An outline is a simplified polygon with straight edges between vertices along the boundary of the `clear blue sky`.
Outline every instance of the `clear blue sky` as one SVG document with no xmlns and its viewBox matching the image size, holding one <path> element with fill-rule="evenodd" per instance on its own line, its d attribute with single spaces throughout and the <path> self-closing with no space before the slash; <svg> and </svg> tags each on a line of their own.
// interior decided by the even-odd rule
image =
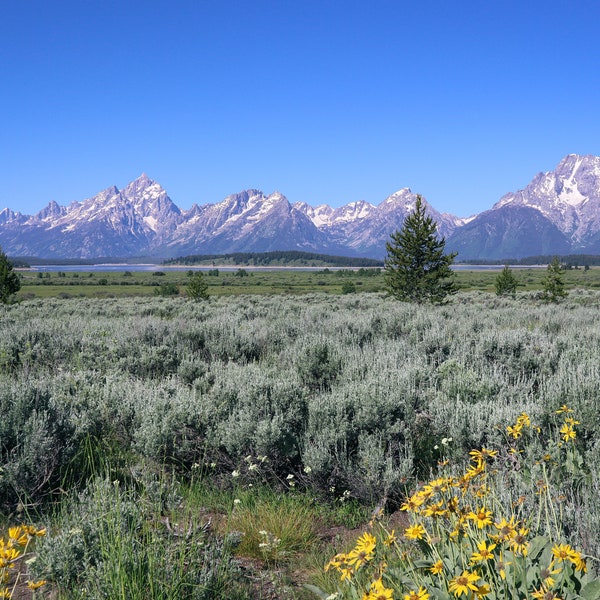
<svg viewBox="0 0 600 600">
<path fill-rule="evenodd" d="M 600 154 L 600 2 L 593 0 L 417 0 L 293 0 L 116 0 L 0 0 L 0 205 L 32 215 L 54 199 L 61 205 L 87 198 L 113 184 L 120 188 L 144 172 L 162 184 L 178 207 L 217 202 L 229 194 L 248 188 L 282 192 L 289 200 L 336 206 L 361 199 L 377 204 L 403 186 L 422 194 L 438 209 L 464 216 L 490 208 L 503 194 L 524 187 L 537 172 L 551 170 L 567 153 Z"/>
</svg>

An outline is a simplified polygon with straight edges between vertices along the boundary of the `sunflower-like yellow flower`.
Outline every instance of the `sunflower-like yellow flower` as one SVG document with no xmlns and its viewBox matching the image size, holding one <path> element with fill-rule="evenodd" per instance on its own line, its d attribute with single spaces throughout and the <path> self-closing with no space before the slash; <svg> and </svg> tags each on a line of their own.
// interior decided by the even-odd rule
<svg viewBox="0 0 600 600">
<path fill-rule="evenodd" d="M 372 552 L 376 546 L 376 537 L 366 531 L 362 536 L 359 537 L 356 544 L 355 549 L 360 550 L 365 550 L 369 552 Z"/>
<path fill-rule="evenodd" d="M 498 532 L 495 536 L 491 536 L 495 539 L 499 541 L 508 541 L 512 539 L 516 534 L 516 526 L 514 522 L 514 516 L 512 516 L 508 522 L 504 517 L 501 521 L 494 524 Z"/>
<path fill-rule="evenodd" d="M 587 571 L 587 565 L 585 560 L 581 553 L 577 552 L 578 551 L 573 551 L 569 559 L 574 565 L 576 570 L 586 574 Z"/>
<path fill-rule="evenodd" d="M 396 543 L 397 541 L 397 537 L 394 529 L 392 529 L 387 536 L 383 543 L 387 546 L 390 547 Z"/>
<path fill-rule="evenodd" d="M 473 512 L 468 513 L 466 518 L 470 520 L 474 521 L 478 529 L 483 529 L 483 528 L 492 524 L 492 511 L 484 507 L 480 507 L 477 512 Z"/>
<path fill-rule="evenodd" d="M 480 578 L 478 574 L 464 570 L 462 574 L 452 579 L 449 583 L 448 590 L 458 597 L 459 597 L 463 594 L 468 597 L 470 592 L 475 592 L 479 589 L 476 583 Z"/>
<path fill-rule="evenodd" d="M 452 483 L 452 478 L 446 477 L 440 477 L 430 482 L 424 486 L 423 491 L 427 491 L 435 494 L 447 491 L 449 487 Z"/>
<path fill-rule="evenodd" d="M 566 423 L 561 426 L 560 431 L 561 436 L 564 440 L 566 442 L 576 439 L 576 433 L 572 426 L 571 426 Z"/>
<path fill-rule="evenodd" d="M 441 559 L 432 564 L 432 565 L 429 569 L 429 571 L 433 574 L 438 575 L 443 573 L 444 567 L 443 562 Z"/>
<path fill-rule="evenodd" d="M 362 535 L 357 541 L 355 548 L 346 555 L 345 560 L 347 564 L 351 566 L 356 570 L 360 569 L 365 564 L 374 558 L 374 552 L 376 545 L 376 538 L 367 532 Z"/>
<path fill-rule="evenodd" d="M 553 569 L 554 565 L 552 561 L 549 567 L 540 569 L 540 577 L 544 585 L 549 588 L 553 587 L 555 585 L 556 581 L 553 576 L 561 573 L 562 569 L 558 568 L 559 569 Z"/>
<path fill-rule="evenodd" d="M 400 510 L 410 512 L 418 512 L 418 510 L 425 500 L 421 495 L 417 493 L 410 497 L 406 499 L 406 501 L 401 505 Z"/>
<path fill-rule="evenodd" d="M 494 558 L 493 550 L 496 548 L 496 544 L 487 545 L 485 540 L 484 540 L 477 544 L 478 550 L 472 554 L 470 561 L 473 565 L 481 562 L 485 562 Z"/>
<path fill-rule="evenodd" d="M 552 548 L 552 553 L 555 558 L 560 561 L 571 560 L 571 557 L 574 556 L 575 552 L 571 546 L 567 544 L 555 544 Z"/>
<path fill-rule="evenodd" d="M 47 584 L 47 580 L 40 580 L 35 582 L 31 581 L 30 580 L 27 584 L 28 588 L 32 590 L 36 590 L 43 586 Z"/>
<path fill-rule="evenodd" d="M 510 540 L 510 548 L 516 555 L 527 556 L 529 546 L 529 542 L 527 540 L 527 536 L 529 532 L 529 528 L 521 527 Z"/>
<path fill-rule="evenodd" d="M 363 600 L 393 600 L 393 590 L 385 587 L 380 577 L 372 582 L 368 594 L 363 595 Z M 426 598 L 421 600 L 427 600 Z"/>
<path fill-rule="evenodd" d="M 531 593 L 532 598 L 539 600 L 561 600 L 559 596 L 558 596 L 546 586 L 543 583 L 539 589 L 535 590 Z"/>
<path fill-rule="evenodd" d="M 514 439 L 517 439 L 522 436 L 522 426 L 516 425 L 514 426 L 508 426 L 507 429 L 508 434 Z"/>
<path fill-rule="evenodd" d="M 416 524 L 405 529 L 404 536 L 408 539 L 414 539 L 416 540 L 421 539 L 425 536 L 426 532 L 425 528 L 420 524 Z"/>
<path fill-rule="evenodd" d="M 448 511 L 444 507 L 443 501 L 439 501 L 439 502 L 428 505 L 423 511 L 424 516 L 436 518 L 441 517 L 446 515 Z"/>
<path fill-rule="evenodd" d="M 472 458 L 472 460 L 479 461 L 485 461 L 489 458 L 493 458 L 497 455 L 497 451 L 484 448 L 481 448 L 481 450 L 472 450 L 468 453 Z"/>
<path fill-rule="evenodd" d="M 8 535 L 9 541 L 19 545 L 24 546 L 29 542 L 29 536 L 26 530 L 21 526 L 17 526 L 15 527 L 10 527 L 8 531 Z"/>
<path fill-rule="evenodd" d="M 559 409 L 554 412 L 557 414 L 566 413 L 570 413 L 574 412 L 573 409 L 569 408 L 566 404 L 563 404 Z"/>
<path fill-rule="evenodd" d="M 418 590 L 416 591 L 413 590 L 404 596 L 404 600 L 428 600 L 430 596 L 426 589 L 420 586 Z"/>
</svg>

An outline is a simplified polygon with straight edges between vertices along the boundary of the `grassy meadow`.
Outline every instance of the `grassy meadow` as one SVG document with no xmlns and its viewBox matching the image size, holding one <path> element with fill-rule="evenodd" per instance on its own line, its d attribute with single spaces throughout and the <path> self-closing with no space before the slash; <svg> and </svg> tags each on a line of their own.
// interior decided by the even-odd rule
<svg viewBox="0 0 600 600">
<path fill-rule="evenodd" d="M 545 270 L 515 270 L 522 284 L 515 300 L 490 294 L 497 272 L 458 272 L 461 291 L 445 306 L 419 306 L 395 302 L 381 293 L 382 274 L 288 271 L 208 275 L 210 300 L 195 303 L 182 296 L 188 271 L 112 273 L 25 273 L 19 303 L 0 307 L 1 507 L 4 537 L 0 538 L 0 571 L 5 597 L 71 599 L 337 598 L 342 599 L 560 598 L 564 600 L 600 598 L 594 556 L 600 556 L 600 415 L 597 398 L 600 373 L 600 269 L 565 271 L 569 297 L 558 304 L 542 304 L 537 291 Z M 181 286 L 181 296 L 154 295 L 165 282 Z M 356 293 L 341 293 L 344 280 L 355 283 Z"/>
<path fill-rule="evenodd" d="M 178 286 L 180 295 L 184 295 L 190 273 L 195 271 L 186 268 L 175 270 L 153 271 L 91 271 L 85 272 L 21 270 L 22 287 L 17 297 L 21 299 L 48 298 L 106 298 L 136 296 L 152 296 L 160 293 L 162 287 L 169 285 Z M 382 269 L 365 268 L 356 270 L 346 269 L 327 269 L 304 271 L 300 269 L 269 269 L 252 271 L 243 268 L 229 271 L 216 269 L 218 275 L 206 275 L 210 296 L 225 296 L 241 294 L 304 294 L 312 292 L 340 294 L 345 282 L 352 282 L 357 292 L 383 292 L 384 286 Z M 458 270 L 456 278 L 460 290 L 494 292 L 494 282 L 502 266 L 496 269 L 484 270 Z M 591 289 L 600 288 L 600 267 L 587 269 L 572 269 L 564 272 L 564 279 L 567 289 L 584 288 Z M 515 268 L 514 273 L 519 281 L 519 291 L 540 290 L 546 271 L 542 268 Z"/>
</svg>

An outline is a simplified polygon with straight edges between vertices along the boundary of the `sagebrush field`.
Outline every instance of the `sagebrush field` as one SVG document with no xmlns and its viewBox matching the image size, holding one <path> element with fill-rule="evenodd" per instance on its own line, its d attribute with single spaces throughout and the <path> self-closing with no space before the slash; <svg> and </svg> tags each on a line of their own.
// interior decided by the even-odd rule
<svg viewBox="0 0 600 600">
<path fill-rule="evenodd" d="M 448 305 L 436 307 L 399 303 L 379 293 L 223 296 L 196 303 L 181 297 L 35 299 L 0 308 L 1 503 L 5 524 L 30 523 L 49 532 L 36 540 L 37 560 L 29 566 L 31 581 L 47 580 L 49 584 L 31 593 L 67 598 L 309 598 L 304 582 L 336 594 L 337 578 L 322 568 L 348 539 L 334 529 L 364 527 L 376 506 L 391 518 L 423 482 L 437 476 L 440 463 L 466 469 L 471 449 L 507 447 L 507 428 L 524 413 L 538 426 L 503 464 L 499 502 L 528 504 L 539 489 L 544 467 L 536 458 L 547 453 L 550 429 L 561 406 L 568 406 L 577 420 L 576 437 L 567 441 L 577 449 L 578 463 L 554 470 L 551 501 L 559 512 L 560 539 L 591 556 L 600 556 L 600 413 L 597 408 L 600 377 L 600 292 L 576 288 L 558 305 L 542 304 L 533 292 L 519 292 L 515 301 L 476 291 L 459 293 Z"/>
</svg>

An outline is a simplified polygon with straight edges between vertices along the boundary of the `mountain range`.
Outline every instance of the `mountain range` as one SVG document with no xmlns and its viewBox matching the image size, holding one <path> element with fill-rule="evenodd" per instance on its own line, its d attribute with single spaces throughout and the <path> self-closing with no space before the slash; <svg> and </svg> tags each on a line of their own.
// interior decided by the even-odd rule
<svg viewBox="0 0 600 600">
<path fill-rule="evenodd" d="M 405 218 L 414 208 L 416 196 L 409 188 L 400 189 L 377 206 L 360 200 L 335 209 L 325 204 L 315 207 L 303 202 L 291 203 L 279 191 L 268 195 L 254 188 L 230 195 L 218 203 L 192 206 L 189 210 L 180 210 L 160 184 L 143 175 L 120 190 L 113 186 L 88 199 L 63 206 L 53 201 L 35 215 L 25 215 L 7 208 L 0 212 L 0 246 L 10 256 L 53 258 L 137 257 L 169 258 L 191 254 L 213 254 L 237 252 L 263 252 L 275 250 L 299 250 L 329 254 L 382 258 L 386 255 L 385 245 L 391 233 L 402 226 Z M 541 254 L 600 253 L 600 157 L 571 154 L 562 159 L 554 171 L 537 174 L 525 189 L 504 195 L 491 209 L 465 219 L 439 212 L 424 199 L 427 211 L 437 223 L 439 235 L 446 237 L 446 249 L 459 252 L 459 260 L 518 258 Z"/>
</svg>

